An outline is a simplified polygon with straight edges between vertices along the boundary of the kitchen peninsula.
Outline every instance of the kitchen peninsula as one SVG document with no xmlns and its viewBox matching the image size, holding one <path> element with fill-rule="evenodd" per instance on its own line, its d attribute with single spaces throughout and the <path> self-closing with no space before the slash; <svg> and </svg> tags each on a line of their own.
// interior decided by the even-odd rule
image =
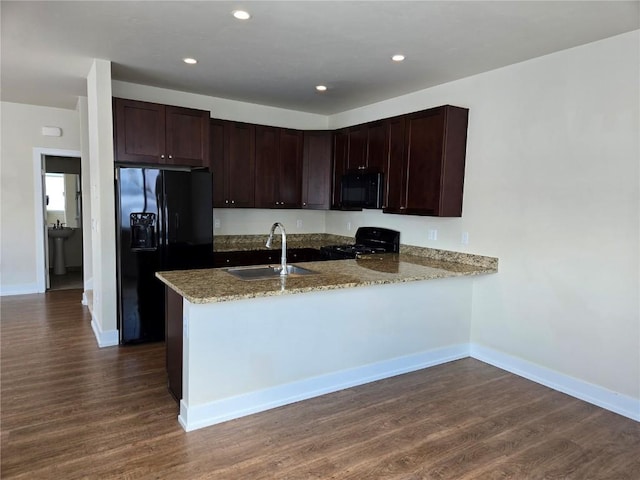
<svg viewBox="0 0 640 480">
<path fill-rule="evenodd" d="M 252 281 L 238 280 L 222 268 L 184 271 L 159 272 L 157 276 L 167 288 L 168 340 L 181 340 L 180 361 L 168 361 L 168 369 L 179 369 L 181 384 L 173 391 L 180 403 L 179 423 L 188 431 L 335 391 L 468 356 L 472 286 L 478 275 L 497 273 L 498 262 L 495 258 L 402 245 L 399 254 L 371 255 L 352 260 L 307 262 L 302 265 L 317 274 Z"/>
</svg>

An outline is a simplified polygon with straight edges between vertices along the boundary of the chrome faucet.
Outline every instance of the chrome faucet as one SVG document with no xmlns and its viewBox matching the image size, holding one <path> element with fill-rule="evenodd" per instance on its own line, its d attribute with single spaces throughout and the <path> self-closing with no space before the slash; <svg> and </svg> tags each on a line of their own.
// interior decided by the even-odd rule
<svg viewBox="0 0 640 480">
<path fill-rule="evenodd" d="M 287 275 L 286 243 L 286 232 L 284 226 L 280 223 L 276 221 L 271 227 L 268 239 L 266 243 L 266 248 L 272 249 L 271 248 L 274 233 L 276 228 L 279 227 L 281 231 L 282 243 L 281 268 L 280 275 L 283 276 Z"/>
</svg>

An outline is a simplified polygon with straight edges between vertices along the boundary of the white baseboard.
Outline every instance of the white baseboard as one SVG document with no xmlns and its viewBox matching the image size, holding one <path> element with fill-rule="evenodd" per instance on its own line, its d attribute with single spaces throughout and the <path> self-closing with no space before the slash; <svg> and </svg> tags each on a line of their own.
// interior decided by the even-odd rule
<svg viewBox="0 0 640 480">
<path fill-rule="evenodd" d="M 406 356 L 299 381 L 204 404 L 189 406 L 181 399 L 178 421 L 186 431 L 190 431 L 281 406 L 390 377 L 467 357 L 469 356 L 469 344 L 461 344 Z"/>
<path fill-rule="evenodd" d="M 4 286 L 0 286 L 0 296 L 4 296 L 21 295 L 39 293 L 44 293 L 43 291 L 39 291 L 39 287 L 37 283 L 28 283 L 26 284 L 19 284 Z"/>
<path fill-rule="evenodd" d="M 92 313 L 92 318 L 91 325 L 99 347 L 102 348 L 102 347 L 117 346 L 119 343 L 119 333 L 117 329 L 103 332 L 99 324 L 95 318 Z"/>
<path fill-rule="evenodd" d="M 510 355 L 482 346 L 471 344 L 470 349 L 471 357 L 548 387 L 572 396 L 634 420 L 640 422 L 640 399 L 633 398 L 575 378 Z"/>
</svg>

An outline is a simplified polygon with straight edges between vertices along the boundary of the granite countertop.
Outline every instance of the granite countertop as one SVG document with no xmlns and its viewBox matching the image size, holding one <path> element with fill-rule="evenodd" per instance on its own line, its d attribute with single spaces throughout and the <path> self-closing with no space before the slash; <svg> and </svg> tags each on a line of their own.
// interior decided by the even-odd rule
<svg viewBox="0 0 640 480">
<path fill-rule="evenodd" d="M 157 277 L 191 303 L 199 304 L 212 303 L 279 295 L 298 294 L 307 292 L 348 288 L 371 285 L 398 283 L 461 276 L 469 276 L 498 273 L 498 258 L 403 245 L 399 254 L 392 253 L 373 255 L 367 255 L 357 259 L 296 263 L 318 273 L 314 275 L 296 276 L 288 276 L 284 278 L 245 281 L 237 278 L 226 272 L 224 268 L 158 272 Z"/>
</svg>

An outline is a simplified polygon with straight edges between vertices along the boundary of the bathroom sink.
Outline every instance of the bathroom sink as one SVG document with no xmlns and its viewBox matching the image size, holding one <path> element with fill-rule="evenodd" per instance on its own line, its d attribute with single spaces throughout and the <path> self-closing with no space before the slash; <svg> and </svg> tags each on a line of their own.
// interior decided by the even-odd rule
<svg viewBox="0 0 640 480">
<path fill-rule="evenodd" d="M 237 267 L 225 269 L 226 272 L 242 280 L 258 280 L 280 278 L 281 266 L 259 266 Z M 287 265 L 287 276 L 299 276 L 317 274 L 317 272 L 301 267 L 294 265 Z"/>
<path fill-rule="evenodd" d="M 71 236 L 74 232 L 75 231 L 71 228 L 66 227 L 63 227 L 59 228 L 49 228 L 48 231 L 48 236 L 52 238 L 67 238 Z"/>
</svg>

